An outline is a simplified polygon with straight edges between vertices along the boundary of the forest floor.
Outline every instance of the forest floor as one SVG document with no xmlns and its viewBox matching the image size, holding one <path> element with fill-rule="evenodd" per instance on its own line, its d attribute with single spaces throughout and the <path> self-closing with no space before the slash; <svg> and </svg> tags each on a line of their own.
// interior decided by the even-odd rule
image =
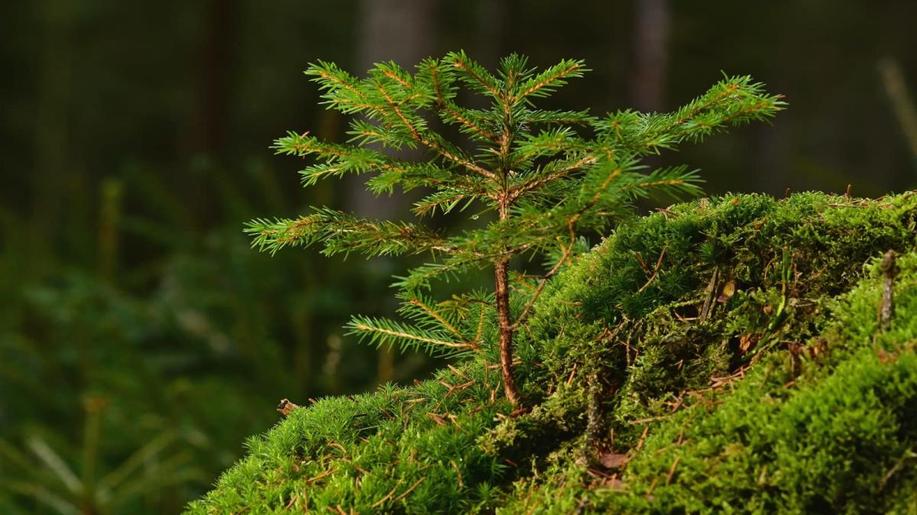
<svg viewBox="0 0 917 515">
<path fill-rule="evenodd" d="M 271 430 L 248 441 L 248 455 L 219 479 L 214 490 L 188 507 L 191 513 L 326 512 L 487 512 L 516 513 L 749 511 L 754 512 L 917 512 L 917 192 L 868 200 L 804 192 L 779 201 L 763 195 L 734 195 L 677 205 L 620 226 L 614 234 L 551 281 L 517 343 L 518 374 L 529 411 L 516 417 L 502 396 L 495 348 L 442 370 L 433 378 L 408 387 L 385 386 L 370 394 L 322 399 L 292 411 Z"/>
</svg>

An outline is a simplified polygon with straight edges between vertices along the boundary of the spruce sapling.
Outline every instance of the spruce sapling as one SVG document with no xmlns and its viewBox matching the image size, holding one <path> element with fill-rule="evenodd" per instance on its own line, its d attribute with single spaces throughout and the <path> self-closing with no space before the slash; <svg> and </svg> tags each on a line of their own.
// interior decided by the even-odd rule
<svg viewBox="0 0 917 515">
<path fill-rule="evenodd" d="M 596 117 L 585 111 L 539 109 L 535 104 L 587 70 L 581 60 L 565 60 L 540 71 L 529 66 L 526 57 L 514 54 L 502 59 L 495 75 L 460 51 L 438 59 L 424 59 L 411 74 L 393 62 L 375 64 L 364 79 L 355 77 L 332 63 L 319 61 L 305 71 L 320 87 L 327 107 L 352 117 L 347 144 L 329 143 L 307 133 L 290 133 L 274 142 L 278 153 L 315 158 L 300 174 L 306 187 L 326 178 L 368 174 L 367 186 L 375 195 L 420 190 L 423 194 L 410 208 L 418 222 L 370 219 L 323 207 L 293 219 L 255 219 L 246 226 L 255 246 L 273 253 L 285 247 L 320 245 L 325 255 L 356 252 L 371 256 L 429 254 L 430 262 L 413 269 L 395 283 L 406 321 L 356 316 L 347 327 L 375 344 L 414 347 L 452 354 L 480 350 L 485 344 L 483 326 L 495 311 L 504 394 L 515 408 L 523 404 L 513 373 L 513 337 L 528 318 L 547 281 L 584 249 L 580 235 L 607 233 L 617 221 L 633 213 L 633 201 L 652 195 L 680 196 L 700 193 L 698 174 L 684 166 L 647 169 L 640 159 L 686 142 L 697 141 L 728 126 L 769 118 L 784 106 L 780 96 L 769 95 L 748 76 L 726 77 L 705 93 L 673 113 L 647 114 L 627 110 Z M 493 269 L 492 291 L 466 293 L 438 303 L 430 297 L 432 283 L 484 268 Z M 427 227 L 422 218 L 469 210 L 490 217 L 487 224 L 450 235 Z M 516 257 L 546 257 L 547 263 L 536 272 L 510 274 Z M 466 107 L 457 101 L 462 90 L 484 97 L 489 105 L 483 108 Z M 391 152 L 407 149 L 424 153 L 417 161 L 395 157 Z M 453 126 L 465 142 L 449 141 L 438 127 Z"/>
</svg>

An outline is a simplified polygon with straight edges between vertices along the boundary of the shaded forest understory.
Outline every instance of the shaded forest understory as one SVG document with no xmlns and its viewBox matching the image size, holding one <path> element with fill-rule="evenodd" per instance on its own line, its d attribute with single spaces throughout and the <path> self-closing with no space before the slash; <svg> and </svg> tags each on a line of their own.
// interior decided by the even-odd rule
<svg viewBox="0 0 917 515">
<path fill-rule="evenodd" d="M 440 371 L 433 379 L 407 387 L 386 386 L 371 394 L 305 401 L 267 434 L 250 438 L 248 456 L 222 476 L 213 491 L 189 507 L 191 513 L 244 513 L 270 510 L 356 512 L 494 511 L 509 513 L 598 511 L 635 512 L 730 511 L 913 512 L 917 506 L 917 193 L 870 200 L 806 193 L 778 201 L 764 195 L 735 195 L 678 205 L 621 226 L 614 235 L 551 281 L 518 345 L 520 382 L 529 412 L 513 417 L 502 395 L 495 349 Z M 892 249 L 897 260 L 882 259 Z"/>
</svg>

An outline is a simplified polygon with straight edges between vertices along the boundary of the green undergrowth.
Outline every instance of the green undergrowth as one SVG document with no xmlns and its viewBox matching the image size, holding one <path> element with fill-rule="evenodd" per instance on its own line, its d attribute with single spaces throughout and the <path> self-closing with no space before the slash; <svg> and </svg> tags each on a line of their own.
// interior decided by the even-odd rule
<svg viewBox="0 0 917 515">
<path fill-rule="evenodd" d="M 295 411 L 266 434 L 248 440 L 249 455 L 222 476 L 213 491 L 189 507 L 191 513 L 253 513 L 316 510 L 342 513 L 497 511 L 509 513 L 631 512 L 916 512 L 917 508 L 917 217 L 917 193 L 867 200 L 807 193 L 779 201 L 760 195 L 737 195 L 682 204 L 626 224 L 551 282 L 518 342 L 519 375 L 530 412 L 513 417 L 501 395 L 500 376 L 493 355 L 471 358 L 439 372 L 433 379 L 408 387 L 386 386 L 371 394 L 323 399 Z M 889 328 L 880 329 L 879 310 L 887 281 L 879 261 L 888 250 L 895 250 L 900 271 L 892 283 L 895 311 Z"/>
</svg>

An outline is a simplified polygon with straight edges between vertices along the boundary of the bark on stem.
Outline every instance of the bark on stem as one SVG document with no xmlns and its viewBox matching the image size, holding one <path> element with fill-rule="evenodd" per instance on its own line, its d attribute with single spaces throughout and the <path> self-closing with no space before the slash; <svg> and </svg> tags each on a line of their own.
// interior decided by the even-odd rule
<svg viewBox="0 0 917 515">
<path fill-rule="evenodd" d="M 499 320 L 501 369 L 506 397 L 514 408 L 520 408 L 522 403 L 513 376 L 513 338 L 515 330 L 510 309 L 508 277 L 509 262 L 512 254 L 505 250 L 495 263 L 495 288 L 496 304 Z M 509 209 L 514 200 L 510 195 L 508 178 L 511 171 L 508 164 L 513 135 L 512 111 L 507 101 L 503 98 L 503 130 L 501 136 L 499 153 L 500 159 L 500 171 L 499 176 L 501 193 L 498 199 L 498 216 L 501 221 L 507 220 L 510 215 Z"/>
<path fill-rule="evenodd" d="M 513 355 L 512 341 L 514 331 L 512 325 L 509 301 L 508 274 L 509 257 L 502 257 L 495 265 L 495 285 L 496 305 L 498 314 L 500 338 L 500 359 L 505 395 L 514 407 L 520 406 L 520 400 L 513 376 Z"/>
</svg>

